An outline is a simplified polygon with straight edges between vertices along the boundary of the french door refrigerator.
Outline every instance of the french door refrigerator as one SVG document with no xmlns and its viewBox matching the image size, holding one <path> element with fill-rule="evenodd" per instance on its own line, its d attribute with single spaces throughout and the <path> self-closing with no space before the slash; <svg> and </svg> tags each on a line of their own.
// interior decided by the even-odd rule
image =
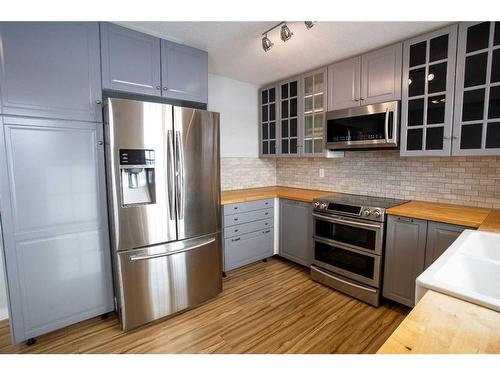
<svg viewBox="0 0 500 375">
<path fill-rule="evenodd" d="M 114 98 L 108 98 L 105 104 L 105 132 L 109 213 L 116 300 L 122 328 L 127 330 L 197 305 L 219 294 L 222 290 L 222 262 L 220 228 L 220 193 L 219 114 L 211 112 L 156 103 Z"/>
</svg>

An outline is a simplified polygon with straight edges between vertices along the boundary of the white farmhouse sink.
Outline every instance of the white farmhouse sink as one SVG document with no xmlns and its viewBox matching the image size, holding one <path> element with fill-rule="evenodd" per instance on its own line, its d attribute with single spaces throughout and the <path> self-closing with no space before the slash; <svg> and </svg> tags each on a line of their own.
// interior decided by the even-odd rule
<svg viewBox="0 0 500 375">
<path fill-rule="evenodd" d="M 416 279 L 416 303 L 422 298 L 426 291 L 430 289 L 495 310 L 500 312 L 500 234 L 470 230 L 465 230 L 449 248 L 426 270 Z"/>
</svg>

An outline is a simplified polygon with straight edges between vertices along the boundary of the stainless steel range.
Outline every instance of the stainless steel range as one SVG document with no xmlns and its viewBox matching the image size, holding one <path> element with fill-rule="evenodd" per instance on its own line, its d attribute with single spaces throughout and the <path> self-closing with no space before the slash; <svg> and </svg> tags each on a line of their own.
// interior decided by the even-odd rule
<svg viewBox="0 0 500 375">
<path fill-rule="evenodd" d="M 315 280 L 378 307 L 380 299 L 382 268 L 385 240 L 386 209 L 407 202 L 403 200 L 348 194 L 335 194 L 313 200 L 314 255 L 311 270 L 311 278 Z"/>
</svg>

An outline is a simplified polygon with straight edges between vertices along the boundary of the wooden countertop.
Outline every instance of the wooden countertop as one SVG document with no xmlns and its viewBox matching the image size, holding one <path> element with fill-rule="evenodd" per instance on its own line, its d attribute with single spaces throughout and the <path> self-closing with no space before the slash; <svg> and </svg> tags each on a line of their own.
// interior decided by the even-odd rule
<svg viewBox="0 0 500 375">
<path fill-rule="evenodd" d="M 429 290 L 378 351 L 377 354 L 439 354 L 492 353 L 500 353 L 500 313 L 489 309 Z"/>
<path fill-rule="evenodd" d="M 221 196 L 221 205 L 251 201 L 260 199 L 277 198 L 281 198 L 307 202 L 312 202 L 313 199 L 321 196 L 335 194 L 332 192 L 317 190 L 293 188 L 290 187 L 274 186 L 268 187 L 234 190 L 226 191 L 222 191 Z"/>
<path fill-rule="evenodd" d="M 477 228 L 483 223 L 490 213 L 490 209 L 463 206 L 449 204 L 428 202 L 416 201 L 410 201 L 410 202 L 394 207 L 390 208 L 386 211 L 388 214 L 415 218 L 420 219 L 440 222 Z"/>
<path fill-rule="evenodd" d="M 500 210 L 493 210 L 485 208 L 470 207 L 450 204 L 416 201 L 409 202 L 386 210 L 388 214 L 415 218 L 418 219 L 434 221 L 477 228 L 485 231 L 500 232 Z M 255 188 L 224 191 L 221 194 L 221 205 L 251 201 L 260 199 L 277 198 L 281 198 L 307 202 L 311 202 L 314 198 L 326 195 L 331 195 L 336 193 L 327 191 L 276 186 L 268 186 L 270 187 Z"/>
</svg>

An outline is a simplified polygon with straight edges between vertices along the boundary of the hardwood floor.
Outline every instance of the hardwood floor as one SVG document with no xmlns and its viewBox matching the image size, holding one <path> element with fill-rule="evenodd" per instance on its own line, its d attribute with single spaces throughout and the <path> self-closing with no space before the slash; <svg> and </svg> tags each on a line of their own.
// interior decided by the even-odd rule
<svg viewBox="0 0 500 375">
<path fill-rule="evenodd" d="M 266 263 L 260 262 L 229 273 L 225 280 L 223 293 L 206 304 L 163 321 L 151 324 L 129 332 L 120 331 L 117 318 L 114 314 L 105 320 L 94 318 L 40 337 L 35 345 L 28 347 L 25 343 L 10 345 L 8 321 L 0 322 L 0 353 L 375 353 L 406 316 L 408 309 L 396 304 L 386 302 L 379 308 L 372 307 L 310 280 L 308 272 L 304 267 L 273 257 Z"/>
</svg>

